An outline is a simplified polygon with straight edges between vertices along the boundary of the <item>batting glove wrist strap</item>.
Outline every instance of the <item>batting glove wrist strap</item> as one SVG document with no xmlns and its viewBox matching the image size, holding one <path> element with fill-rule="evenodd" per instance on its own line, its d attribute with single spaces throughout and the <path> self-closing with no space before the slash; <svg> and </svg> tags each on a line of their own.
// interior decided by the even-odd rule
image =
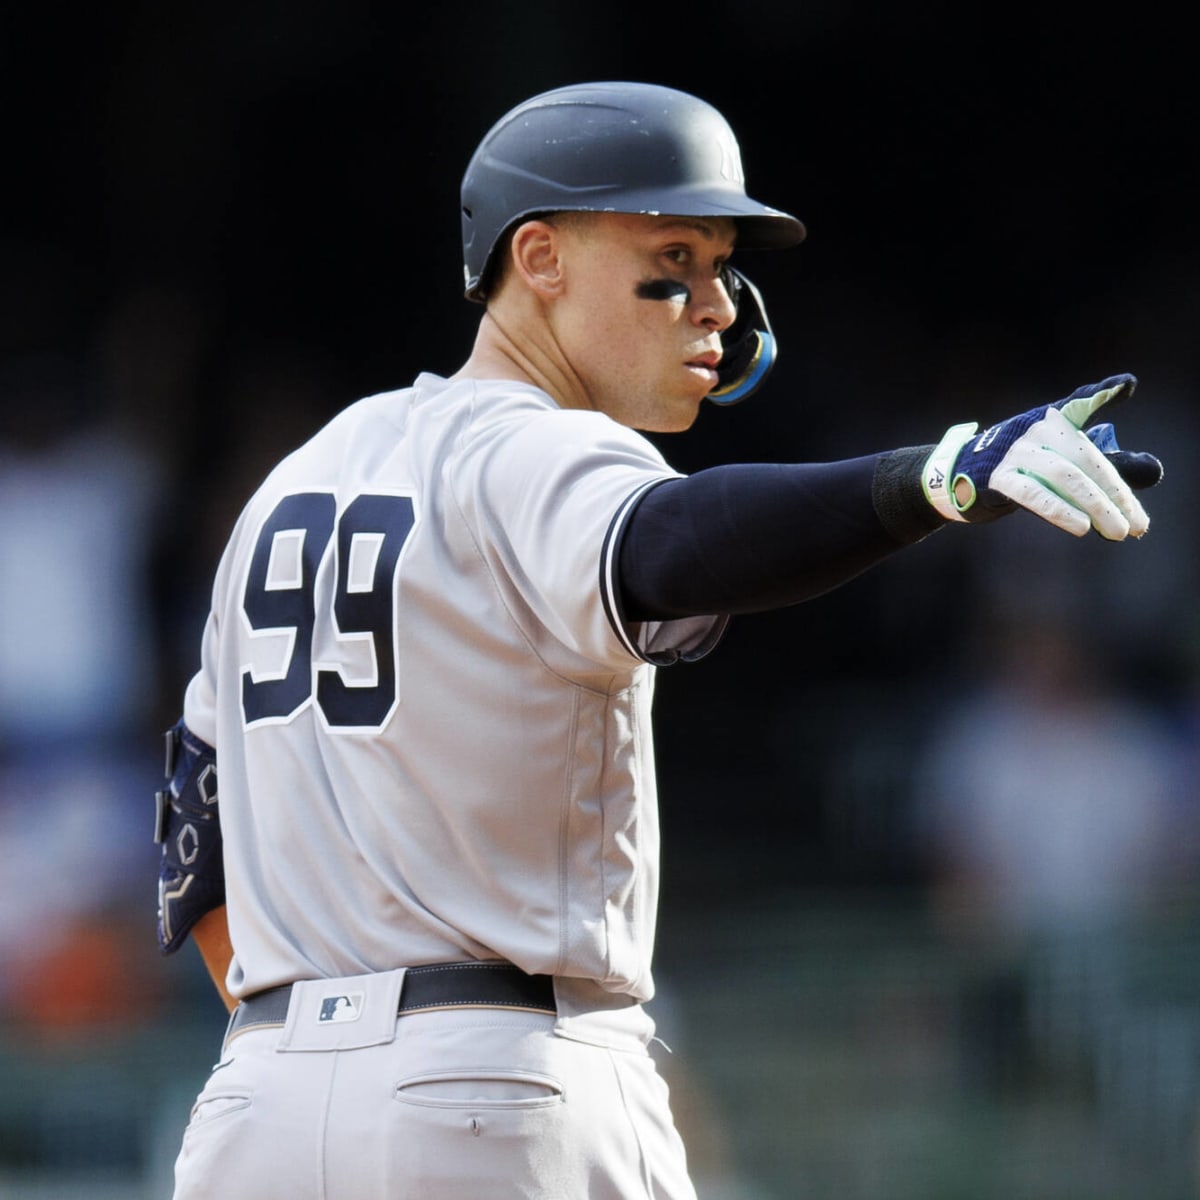
<svg viewBox="0 0 1200 1200">
<path fill-rule="evenodd" d="M 972 505 L 976 497 L 976 490 L 972 482 L 967 504 L 961 507 L 956 501 L 953 486 L 955 464 L 963 447 L 971 440 L 978 428 L 977 421 L 953 426 L 945 434 L 925 464 L 922 479 L 922 483 L 926 498 L 938 513 L 947 520 L 960 521 L 969 520 L 963 511 Z"/>
</svg>

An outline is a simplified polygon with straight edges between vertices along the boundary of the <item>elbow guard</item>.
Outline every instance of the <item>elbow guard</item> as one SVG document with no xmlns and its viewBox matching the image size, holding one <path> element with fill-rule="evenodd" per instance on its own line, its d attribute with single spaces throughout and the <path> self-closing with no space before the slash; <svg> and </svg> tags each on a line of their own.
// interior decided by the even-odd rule
<svg viewBox="0 0 1200 1200">
<path fill-rule="evenodd" d="M 189 731 L 181 720 L 166 733 L 166 787 L 156 793 L 155 841 L 163 847 L 159 870 L 157 935 L 162 954 L 171 955 L 183 944 L 192 926 L 202 916 L 226 901 L 218 802 L 215 750 Z"/>
</svg>

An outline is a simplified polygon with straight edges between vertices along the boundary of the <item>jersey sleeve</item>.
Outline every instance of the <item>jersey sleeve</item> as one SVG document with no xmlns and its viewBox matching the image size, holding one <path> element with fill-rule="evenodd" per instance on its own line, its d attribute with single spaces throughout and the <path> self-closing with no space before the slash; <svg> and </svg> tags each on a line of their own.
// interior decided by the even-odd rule
<svg viewBox="0 0 1200 1200">
<path fill-rule="evenodd" d="M 616 555 L 621 529 L 643 494 L 659 482 L 680 477 L 646 438 L 601 414 L 564 410 L 543 411 L 502 421 L 462 451 L 450 480 L 456 505 L 512 612 L 530 638 L 549 637 L 573 654 L 598 664 L 624 668 L 638 660 L 662 664 L 701 657 L 716 645 L 727 621 L 721 613 L 658 622 L 628 623 L 620 607 Z"/>
<path fill-rule="evenodd" d="M 615 515 L 606 536 L 601 571 L 602 596 L 610 623 L 629 652 L 657 665 L 669 665 L 678 661 L 695 661 L 713 649 L 725 631 L 729 617 L 723 613 L 714 616 L 698 615 L 694 612 L 658 619 L 631 619 L 627 607 L 622 550 L 635 513 L 640 509 L 642 500 L 657 489 L 665 480 L 656 479 L 638 488 Z"/>
<path fill-rule="evenodd" d="M 219 563 L 213 582 L 211 606 L 201 638 L 200 666 L 190 681 L 185 692 L 183 718 L 187 728 L 211 747 L 218 747 L 217 720 L 217 678 L 222 630 L 220 614 L 224 611 L 224 600 L 233 570 L 239 536 L 247 519 L 245 509 L 240 516 Z"/>
<path fill-rule="evenodd" d="M 189 682 L 185 694 L 183 720 L 187 727 L 210 746 L 216 747 L 217 732 L 215 668 L 216 648 L 218 635 L 216 614 L 210 614 L 206 623 L 201 645 L 201 666 Z"/>
</svg>

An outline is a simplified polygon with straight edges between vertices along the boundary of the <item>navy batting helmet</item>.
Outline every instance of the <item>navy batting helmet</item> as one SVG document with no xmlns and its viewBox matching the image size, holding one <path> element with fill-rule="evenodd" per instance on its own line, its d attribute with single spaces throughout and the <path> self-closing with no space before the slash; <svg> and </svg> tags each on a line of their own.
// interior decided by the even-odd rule
<svg viewBox="0 0 1200 1200">
<path fill-rule="evenodd" d="M 504 232 L 533 215 L 562 211 L 602 211 L 734 218 L 740 248 L 774 248 L 795 245 L 806 236 L 799 219 L 755 201 L 746 194 L 738 143 L 726 120 L 714 107 L 692 95 L 662 86 L 636 83 L 601 82 L 558 88 L 525 101 L 499 120 L 483 139 L 469 163 L 462 182 L 462 230 L 466 297 L 482 302 L 486 297 L 493 254 Z"/>
</svg>

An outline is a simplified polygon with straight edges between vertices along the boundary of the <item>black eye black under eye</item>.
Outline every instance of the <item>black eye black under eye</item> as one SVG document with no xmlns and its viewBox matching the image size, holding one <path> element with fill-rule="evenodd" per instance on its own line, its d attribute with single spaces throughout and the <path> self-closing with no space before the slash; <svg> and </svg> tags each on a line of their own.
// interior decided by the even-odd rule
<svg viewBox="0 0 1200 1200">
<path fill-rule="evenodd" d="M 637 284 L 635 292 L 638 298 L 649 300 L 666 301 L 681 299 L 687 305 L 691 300 L 691 290 L 682 282 L 666 278 L 643 281 Z"/>
</svg>

